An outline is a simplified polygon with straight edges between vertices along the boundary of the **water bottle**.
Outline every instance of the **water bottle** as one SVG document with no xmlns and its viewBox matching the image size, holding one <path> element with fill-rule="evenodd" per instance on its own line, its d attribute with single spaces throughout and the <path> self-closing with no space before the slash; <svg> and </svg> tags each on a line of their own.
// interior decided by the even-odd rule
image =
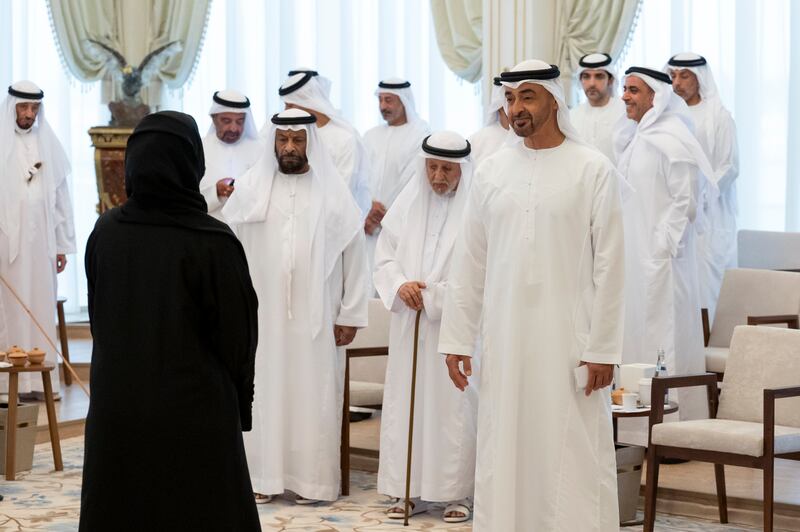
<svg viewBox="0 0 800 532">
<path fill-rule="evenodd" d="M 666 365 L 665 360 L 665 351 L 659 348 L 657 351 L 657 361 L 655 373 L 655 377 L 666 377 L 668 374 Z M 669 394 L 668 390 L 665 390 L 664 402 L 665 406 L 669 404 Z"/>
</svg>

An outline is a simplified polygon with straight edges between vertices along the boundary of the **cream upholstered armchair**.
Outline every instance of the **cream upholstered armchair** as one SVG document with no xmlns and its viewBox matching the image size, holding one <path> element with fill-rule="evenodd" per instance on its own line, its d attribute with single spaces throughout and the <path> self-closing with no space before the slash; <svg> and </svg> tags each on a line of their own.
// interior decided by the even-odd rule
<svg viewBox="0 0 800 532">
<path fill-rule="evenodd" d="M 738 258 L 738 265 L 742 268 L 752 268 L 791 271 L 800 271 L 800 232 L 780 232 L 741 230 L 737 234 Z"/>
<path fill-rule="evenodd" d="M 798 316 L 800 312 L 800 273 L 766 270 L 744 269 L 732 269 L 725 272 L 716 309 L 713 325 L 709 329 L 707 313 L 704 308 L 702 313 L 704 334 L 706 347 L 705 351 L 706 371 L 714 373 L 721 377 L 725 372 L 731 338 L 735 327 L 741 325 L 774 325 L 783 324 L 787 327 L 799 329 Z"/>
<path fill-rule="evenodd" d="M 653 378 L 652 397 L 663 397 L 666 389 L 694 386 L 705 386 L 708 392 L 710 419 L 663 423 L 663 401 L 654 401 L 650 416 L 645 497 L 645 531 L 653 531 L 660 460 L 666 457 L 714 463 L 720 522 L 727 523 L 727 506 L 724 465 L 731 465 L 762 469 L 764 482 L 763 494 L 764 531 L 773 531 L 773 487 L 775 458 L 800 460 L 800 331 L 769 327 L 739 326 L 734 331 L 724 379 L 724 393 L 719 394 L 715 375 L 708 373 L 702 375 Z"/>
<path fill-rule="evenodd" d="M 351 405 L 378 408 L 382 405 L 384 384 L 388 352 L 391 314 L 379 299 L 370 299 L 368 309 L 368 326 L 359 330 L 352 343 L 347 346 L 346 353 L 343 410 L 341 442 L 341 469 L 342 495 L 349 495 L 350 445 L 350 425 L 349 410 Z"/>
<path fill-rule="evenodd" d="M 387 362 L 391 314 L 379 299 L 375 298 L 369 301 L 368 318 L 368 327 L 359 330 L 353 342 L 347 348 L 349 363 L 349 401 L 351 406 L 378 408 L 382 405 L 384 385 Z M 376 347 L 381 350 L 375 352 Z"/>
</svg>

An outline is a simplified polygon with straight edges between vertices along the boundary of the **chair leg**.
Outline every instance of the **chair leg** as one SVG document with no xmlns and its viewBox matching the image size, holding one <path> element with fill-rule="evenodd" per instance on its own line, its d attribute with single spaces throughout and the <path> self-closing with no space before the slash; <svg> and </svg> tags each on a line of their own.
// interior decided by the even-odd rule
<svg viewBox="0 0 800 532">
<path fill-rule="evenodd" d="M 643 532 L 653 532 L 655 519 L 657 493 L 658 477 L 660 462 L 660 457 L 657 456 L 654 444 L 650 446 L 647 451 L 647 464 L 645 494 L 645 511 Z"/>
<path fill-rule="evenodd" d="M 763 472 L 763 501 L 764 523 L 764 532 L 773 532 L 773 500 L 774 494 L 773 490 L 774 486 L 774 459 L 765 460 Z"/>
<path fill-rule="evenodd" d="M 345 372 L 342 420 L 340 451 L 341 485 L 340 490 L 342 496 L 349 496 L 350 492 L 350 422 L 349 418 L 350 396 L 350 384 L 349 357 L 345 354 Z"/>
<path fill-rule="evenodd" d="M 724 464 L 714 464 L 715 472 L 716 485 L 720 523 L 724 524 L 728 523 L 727 500 L 724 468 Z"/>
</svg>

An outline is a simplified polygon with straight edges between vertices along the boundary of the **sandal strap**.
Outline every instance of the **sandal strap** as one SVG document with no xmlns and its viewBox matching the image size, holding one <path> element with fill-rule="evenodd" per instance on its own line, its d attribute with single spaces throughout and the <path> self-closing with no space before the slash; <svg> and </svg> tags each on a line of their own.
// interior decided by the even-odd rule
<svg viewBox="0 0 800 532">
<path fill-rule="evenodd" d="M 403 501 L 397 501 L 392 504 L 394 505 L 389 508 L 389 511 L 394 510 L 399 510 L 399 512 L 404 512 L 405 510 L 405 502 Z M 409 506 L 409 510 L 413 510 L 416 506 L 414 502 L 410 500 Z"/>
</svg>

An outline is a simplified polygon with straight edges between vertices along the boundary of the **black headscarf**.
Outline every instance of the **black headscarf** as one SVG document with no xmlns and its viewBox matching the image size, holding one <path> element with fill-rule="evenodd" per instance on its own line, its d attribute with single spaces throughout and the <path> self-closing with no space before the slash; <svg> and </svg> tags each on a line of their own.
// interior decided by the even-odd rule
<svg viewBox="0 0 800 532">
<path fill-rule="evenodd" d="M 134 130 L 127 143 L 125 162 L 125 186 L 128 199 L 115 215 L 121 222 L 155 225 L 175 225 L 197 230 L 220 231 L 232 234 L 228 227 L 207 215 L 207 205 L 199 189 L 199 183 L 205 172 L 205 166 L 202 142 L 195 120 L 189 115 L 174 111 L 163 111 L 145 116 Z"/>
</svg>

